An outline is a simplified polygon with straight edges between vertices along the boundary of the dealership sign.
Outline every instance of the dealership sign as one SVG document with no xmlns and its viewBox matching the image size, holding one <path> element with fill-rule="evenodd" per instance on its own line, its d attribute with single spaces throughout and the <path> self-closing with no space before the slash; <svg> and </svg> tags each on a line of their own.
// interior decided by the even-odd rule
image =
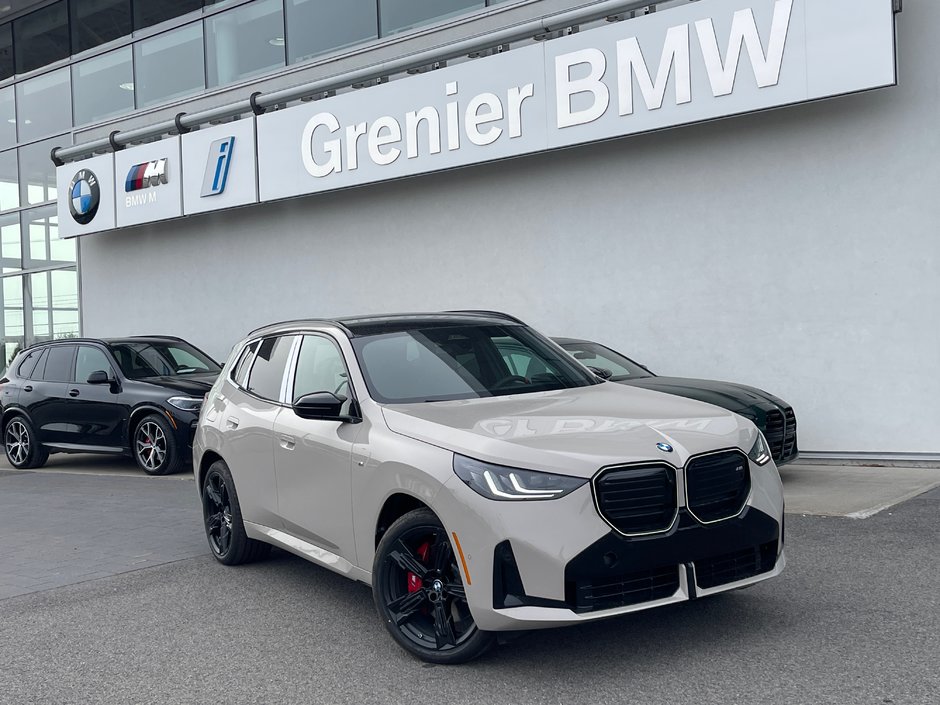
<svg viewBox="0 0 940 705">
<path fill-rule="evenodd" d="M 738 115 L 896 84 L 893 1 L 889 0 L 704 0 L 437 70 L 185 135 L 181 168 L 170 156 L 160 172 L 160 150 L 170 139 L 133 149 L 148 151 L 147 164 L 138 176 L 145 188 L 164 188 L 182 177 L 185 214 L 328 191 Z M 65 237 L 108 228 L 75 218 L 68 209 L 73 200 L 73 182 L 88 160 L 60 167 L 60 227 Z M 125 193 L 117 193 L 117 226 L 131 223 L 121 209 L 129 202 Z M 115 175 L 124 180 L 127 160 L 115 155 Z M 249 163 L 237 174 L 236 165 L 247 153 Z M 187 149 L 187 141 L 199 137 L 198 148 Z M 80 188 L 78 205 L 89 194 Z M 225 196 L 236 187 L 238 196 Z M 125 182 L 112 184 L 118 192 Z"/>
</svg>

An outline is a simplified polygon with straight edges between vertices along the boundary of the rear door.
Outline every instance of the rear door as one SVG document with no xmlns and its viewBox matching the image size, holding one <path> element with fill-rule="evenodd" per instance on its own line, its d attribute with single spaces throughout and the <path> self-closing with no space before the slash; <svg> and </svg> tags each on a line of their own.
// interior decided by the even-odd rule
<svg viewBox="0 0 940 705">
<path fill-rule="evenodd" d="M 40 442 L 47 444 L 69 444 L 74 436 L 74 421 L 70 420 L 68 388 L 72 375 L 76 346 L 60 344 L 49 346 L 31 376 L 30 384 L 24 386 L 20 396 L 20 403 L 26 406 L 37 430 Z"/>
<path fill-rule="evenodd" d="M 279 512 L 290 532 L 353 562 L 355 557 L 355 545 L 352 520 L 351 479 L 352 446 L 361 429 L 359 425 L 330 420 L 312 420 L 298 417 L 288 403 L 280 409 L 274 424 L 274 450 Z M 287 380 L 286 403 L 314 392 L 329 392 L 351 399 L 348 373 L 340 348 L 327 335 L 311 334 L 302 335 L 292 379 Z"/>
<path fill-rule="evenodd" d="M 219 425 L 223 438 L 221 452 L 234 478 L 243 517 L 248 521 L 275 528 L 283 528 L 277 512 L 277 491 L 275 478 L 273 450 L 273 422 L 281 408 L 280 401 L 281 393 L 294 336 L 272 336 L 252 343 L 242 353 L 231 374 L 223 383 Z"/>
<path fill-rule="evenodd" d="M 126 436 L 128 410 L 121 400 L 118 387 L 106 384 L 92 385 L 86 383 L 91 372 L 104 371 L 114 380 L 115 372 L 110 358 L 101 347 L 83 344 L 77 346 L 73 380 L 68 386 L 68 415 L 71 421 L 72 438 L 69 443 L 93 449 L 114 452 L 122 450 L 128 443 Z"/>
</svg>

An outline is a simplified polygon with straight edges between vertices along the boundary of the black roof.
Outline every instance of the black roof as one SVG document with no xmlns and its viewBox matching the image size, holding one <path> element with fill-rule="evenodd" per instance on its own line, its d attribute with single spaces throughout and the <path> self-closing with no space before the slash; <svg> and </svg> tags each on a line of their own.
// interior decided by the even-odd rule
<svg viewBox="0 0 940 705">
<path fill-rule="evenodd" d="M 136 342 L 137 343 L 151 343 L 171 341 L 179 341 L 186 342 L 182 339 L 174 336 L 152 335 L 146 336 L 129 336 L 117 338 L 91 338 L 87 337 L 65 338 L 38 342 L 24 348 L 23 351 L 31 350 L 40 346 L 88 343 L 107 345 Z"/>
<path fill-rule="evenodd" d="M 577 344 L 593 344 L 593 342 L 585 339 L 570 338 L 564 337 L 556 337 L 552 336 L 551 339 L 555 342 L 560 345 Z"/>
</svg>

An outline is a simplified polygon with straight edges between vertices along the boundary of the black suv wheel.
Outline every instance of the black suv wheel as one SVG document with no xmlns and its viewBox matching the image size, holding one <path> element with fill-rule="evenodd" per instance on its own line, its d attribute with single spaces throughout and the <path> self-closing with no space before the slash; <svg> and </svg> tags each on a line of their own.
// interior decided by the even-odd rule
<svg viewBox="0 0 940 705">
<path fill-rule="evenodd" d="M 46 463 L 49 453 L 38 441 L 37 435 L 31 421 L 24 416 L 17 415 L 11 418 L 6 424 L 3 435 L 5 452 L 9 463 L 17 469 L 28 469 L 40 467 Z"/>
<path fill-rule="evenodd" d="M 182 456 L 178 449 L 173 429 L 164 417 L 155 413 L 144 417 L 138 424 L 134 432 L 133 447 L 135 460 L 140 468 L 149 475 L 165 475 L 178 472 L 182 464 Z"/>
</svg>

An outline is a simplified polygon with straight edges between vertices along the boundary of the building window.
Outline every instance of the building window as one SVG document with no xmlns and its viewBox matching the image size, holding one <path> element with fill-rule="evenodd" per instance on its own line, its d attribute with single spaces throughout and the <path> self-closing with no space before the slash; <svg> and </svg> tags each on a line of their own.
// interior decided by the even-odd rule
<svg viewBox="0 0 940 705">
<path fill-rule="evenodd" d="M 0 211 L 18 208 L 20 204 L 19 189 L 19 176 L 17 166 L 17 154 L 15 149 L 0 153 Z"/>
<path fill-rule="evenodd" d="M 0 80 L 11 77 L 15 74 L 12 32 L 12 23 L 8 23 L 0 26 Z"/>
<path fill-rule="evenodd" d="M 133 0 L 133 22 L 135 30 L 140 30 L 191 12 L 201 10 L 203 4 L 202 0 Z"/>
<path fill-rule="evenodd" d="M 70 0 L 72 50 L 76 54 L 108 42 L 131 34 L 131 0 L 96 0 L 92 2 L 85 0 Z M 163 3 L 150 3 L 158 6 Z"/>
<path fill-rule="evenodd" d="M 21 206 L 36 205 L 56 200 L 57 195 L 55 166 L 51 160 L 50 155 L 53 147 L 70 145 L 71 141 L 69 135 L 64 135 L 21 147 L 18 152 L 20 177 Z"/>
<path fill-rule="evenodd" d="M 132 53 L 130 46 L 72 65 L 72 74 L 74 125 L 82 125 L 132 111 L 134 107 L 134 83 Z"/>
<path fill-rule="evenodd" d="M 296 63 L 324 53 L 365 41 L 377 38 L 377 6 L 375 0 L 349 0 L 339 3 L 328 0 L 286 0 L 286 24 L 289 29 L 287 40 L 289 63 Z"/>
<path fill-rule="evenodd" d="M 71 104 L 70 71 L 67 67 L 16 84 L 16 100 L 18 137 L 20 142 L 26 142 L 71 129 Z"/>
<path fill-rule="evenodd" d="M 16 73 L 25 73 L 42 67 L 59 60 L 67 58 L 71 54 L 67 5 L 65 0 L 60 1 L 17 19 L 13 23 L 15 62 Z"/>
<path fill-rule="evenodd" d="M 2 270 L 4 274 L 18 271 L 22 269 L 22 255 L 20 221 L 20 217 L 18 213 L 0 216 L 0 262 L 2 262 Z"/>
<path fill-rule="evenodd" d="M 0 150 L 15 145 L 16 141 L 16 124 L 15 113 L 14 86 L 9 86 L 0 90 Z"/>
<path fill-rule="evenodd" d="M 23 248 L 24 252 L 24 269 L 54 266 L 67 266 L 76 262 L 76 239 L 59 239 L 58 220 L 55 204 L 43 207 L 22 212 L 22 230 L 24 234 Z"/>
<path fill-rule="evenodd" d="M 140 42 L 134 45 L 136 71 L 134 85 L 138 109 L 180 98 L 205 89 L 204 53 L 202 24 L 198 22 Z"/>
<path fill-rule="evenodd" d="M 285 65 L 285 34 L 281 0 L 258 0 L 248 4 L 206 19 L 206 46 L 208 87 L 220 86 L 255 76 Z"/>
<path fill-rule="evenodd" d="M 381 32 L 383 36 L 416 28 L 429 23 L 441 20 L 485 7 L 485 2 L 480 0 L 475 1 L 463 0 L 379 0 L 381 24 Z"/>
</svg>

